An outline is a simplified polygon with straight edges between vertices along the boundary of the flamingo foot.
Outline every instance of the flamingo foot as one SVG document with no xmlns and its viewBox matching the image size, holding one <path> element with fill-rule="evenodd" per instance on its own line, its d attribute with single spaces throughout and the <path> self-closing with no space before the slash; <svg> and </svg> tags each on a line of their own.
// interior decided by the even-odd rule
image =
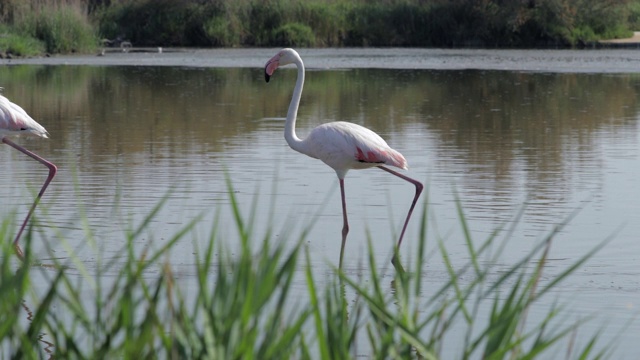
<svg viewBox="0 0 640 360">
<path fill-rule="evenodd" d="M 16 254 L 21 261 L 24 262 L 25 258 L 24 253 L 21 248 L 19 244 L 15 243 L 14 244 L 14 249 L 16 253 Z"/>
</svg>

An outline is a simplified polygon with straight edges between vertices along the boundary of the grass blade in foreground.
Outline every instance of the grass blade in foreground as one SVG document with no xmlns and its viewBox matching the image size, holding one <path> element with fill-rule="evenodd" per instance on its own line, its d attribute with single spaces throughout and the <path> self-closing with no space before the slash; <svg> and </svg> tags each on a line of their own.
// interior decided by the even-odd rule
<svg viewBox="0 0 640 360">
<path fill-rule="evenodd" d="M 305 229 L 297 240 L 282 239 L 274 244 L 271 228 L 264 234 L 256 234 L 252 223 L 258 215 L 253 212 L 246 220 L 229 181 L 230 212 L 241 249 L 233 257 L 219 238 L 220 212 L 215 215 L 207 246 L 195 255 L 194 291 L 186 292 L 168 259 L 174 245 L 188 240 L 200 217 L 194 219 L 156 250 L 139 251 L 136 246 L 167 198 L 162 200 L 139 225 L 125 235 L 128 244 L 117 255 L 121 262 L 106 262 L 109 272 L 97 268 L 94 278 L 86 279 L 87 270 L 80 276 L 61 266 L 56 270 L 23 266 L 13 269 L 10 259 L 11 250 L 5 244 L 0 266 L 0 345 L 4 357 L 40 358 L 52 348 L 56 358 L 135 358 L 314 359 L 345 359 L 366 356 L 383 359 L 438 359 L 442 353 L 451 354 L 442 344 L 465 344 L 459 351 L 460 358 L 512 359 L 545 359 L 559 342 L 575 332 L 580 324 L 558 324 L 561 307 L 553 306 L 539 319 L 527 319 L 527 312 L 598 250 L 589 252 L 573 264 L 541 281 L 548 250 L 557 231 L 506 270 L 497 268 L 497 255 L 488 254 L 498 236 L 496 232 L 478 247 L 466 239 L 470 262 L 458 268 L 448 259 L 443 239 L 438 239 L 437 247 L 450 277 L 436 290 L 425 286 L 427 209 L 425 202 L 418 246 L 413 273 L 396 273 L 391 284 L 386 284 L 370 247 L 368 267 L 355 279 L 337 270 L 321 278 L 315 275 L 309 253 L 300 264 L 301 243 L 308 233 Z M 602 358 L 606 351 L 598 349 L 596 335 L 583 348 L 567 350 L 582 359 Z M 25 324 L 23 307 L 25 301 L 32 305 L 34 317 Z M 48 281 L 43 292 L 31 281 L 36 275 Z M 0 229 L 0 235 L 7 239 L 10 221 L 4 220 Z M 53 346 L 43 346 L 42 335 L 50 339 Z M 471 232 L 462 220 L 464 237 Z M 294 291 L 303 284 L 307 291 Z M 491 261 L 479 261 L 484 255 Z M 458 216 L 465 217 L 461 207 Z"/>
</svg>

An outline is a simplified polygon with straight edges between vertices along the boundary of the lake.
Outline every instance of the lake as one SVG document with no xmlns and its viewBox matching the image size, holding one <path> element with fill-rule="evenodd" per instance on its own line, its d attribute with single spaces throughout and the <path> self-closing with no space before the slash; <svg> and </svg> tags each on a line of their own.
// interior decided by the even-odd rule
<svg viewBox="0 0 640 360">
<path fill-rule="evenodd" d="M 554 239 L 543 281 L 553 277 L 610 236 L 614 238 L 544 301 L 565 303 L 567 321 L 595 317 L 581 328 L 580 337 L 602 330 L 601 344 L 614 341 L 616 359 L 635 359 L 640 323 L 627 321 L 639 315 L 640 283 L 640 241 L 640 144 L 639 140 L 640 52 L 621 50 L 591 51 L 515 51 L 395 49 L 322 49 L 299 51 L 309 63 L 297 126 L 299 137 L 320 123 L 339 120 L 355 122 L 374 130 L 409 161 L 408 175 L 425 182 L 430 216 L 428 286 L 434 287 L 449 275 L 437 251 L 436 239 L 441 238 L 453 263 L 461 266 L 470 261 L 455 202 L 459 198 L 475 244 L 480 244 L 502 225 L 510 226 L 521 215 L 499 261 L 506 267 L 522 258 L 551 231 L 571 218 Z M 0 71 L 3 94 L 25 109 L 51 133 L 51 139 L 20 139 L 16 141 L 57 164 L 60 170 L 35 213 L 41 227 L 32 247 L 37 257 L 47 260 L 46 242 L 63 261 L 75 253 L 88 269 L 98 265 L 97 257 L 116 256 L 125 244 L 125 232 L 137 225 L 167 195 L 167 199 L 139 247 L 159 246 L 197 216 L 203 216 L 188 239 L 174 249 L 170 262 L 186 289 L 197 286 L 193 271 L 195 246 L 204 247 L 216 216 L 226 225 L 232 222 L 225 176 L 229 177 L 244 215 L 256 209 L 255 232 L 260 235 L 272 227 L 276 238 L 294 240 L 309 224 L 314 224 L 307 238 L 315 272 L 328 273 L 338 262 L 342 221 L 338 183 L 332 168 L 288 148 L 282 133 L 296 72 L 282 67 L 266 85 L 261 67 L 275 53 L 274 48 L 130 54 L 108 54 L 103 57 L 61 57 L 6 61 Z M 344 264 L 346 273 L 356 275 L 366 267 L 367 232 L 371 235 L 377 262 L 391 280 L 389 258 L 415 189 L 410 184 L 377 169 L 350 172 L 345 180 L 350 227 Z M 45 167 L 8 147 L 0 147 L 0 217 L 16 214 L 16 229 L 46 176 Z M 403 242 L 402 255 L 407 259 L 415 249 L 422 209 L 417 209 Z M 221 226 L 221 238 L 234 239 L 235 226 Z M 447 359 L 458 355 L 454 346 L 442 354 Z M 304 279 L 293 285 L 305 293 Z"/>
</svg>

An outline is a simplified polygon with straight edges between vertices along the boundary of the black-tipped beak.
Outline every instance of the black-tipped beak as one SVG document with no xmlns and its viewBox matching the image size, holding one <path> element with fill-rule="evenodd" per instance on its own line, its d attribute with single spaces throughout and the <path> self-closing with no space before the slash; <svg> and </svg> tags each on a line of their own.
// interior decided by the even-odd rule
<svg viewBox="0 0 640 360">
<path fill-rule="evenodd" d="M 271 77 L 278 67 L 278 61 L 277 57 L 280 55 L 276 55 L 276 56 L 269 60 L 266 64 L 264 69 L 265 73 L 265 81 L 268 83 Z"/>
</svg>

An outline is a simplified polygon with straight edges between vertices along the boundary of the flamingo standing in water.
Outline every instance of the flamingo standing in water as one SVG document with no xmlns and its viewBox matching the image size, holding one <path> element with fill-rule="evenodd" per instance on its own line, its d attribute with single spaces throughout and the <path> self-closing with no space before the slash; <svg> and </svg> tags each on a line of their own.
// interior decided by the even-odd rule
<svg viewBox="0 0 640 360">
<path fill-rule="evenodd" d="M 285 138 L 290 147 L 299 152 L 320 160 L 334 169 L 338 177 L 340 186 L 342 203 L 343 219 L 342 240 L 339 267 L 342 267 L 343 254 L 349 229 L 347 217 L 344 183 L 344 179 L 349 169 L 363 169 L 376 167 L 401 178 L 415 185 L 416 191 L 397 243 L 397 252 L 400 246 L 410 218 L 417 201 L 423 189 L 423 185 L 418 181 L 397 172 L 384 166 L 388 165 L 408 170 L 407 162 L 402 154 L 392 148 L 376 133 L 366 128 L 356 124 L 338 121 L 323 124 L 311 130 L 307 137 L 303 139 L 298 138 L 295 132 L 295 124 L 305 77 L 305 70 L 303 62 L 299 55 L 295 50 L 287 48 L 281 50 L 265 64 L 265 79 L 267 83 L 278 67 L 294 63 L 297 67 L 297 79 L 291 102 L 289 106 L 285 126 Z M 391 261 L 397 268 L 400 264 L 396 260 L 396 254 Z"/>
<path fill-rule="evenodd" d="M 13 103 L 5 97 L 0 94 L 0 137 L 4 143 L 18 150 L 45 165 L 49 170 L 49 174 L 29 211 L 18 232 L 13 243 L 18 256 L 22 259 L 24 259 L 23 253 L 18 243 L 21 236 L 34 210 L 49 184 L 57 172 L 57 167 L 49 161 L 17 144 L 8 138 L 10 136 L 35 136 L 48 138 L 48 134 L 44 127 L 39 124 L 34 120 L 18 105 Z"/>
</svg>

